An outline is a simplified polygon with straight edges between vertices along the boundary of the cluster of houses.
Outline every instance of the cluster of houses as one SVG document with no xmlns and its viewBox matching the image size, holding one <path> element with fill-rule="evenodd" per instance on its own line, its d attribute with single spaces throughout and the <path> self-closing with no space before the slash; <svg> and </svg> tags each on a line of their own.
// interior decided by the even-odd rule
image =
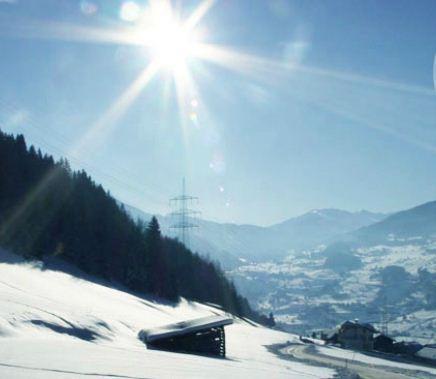
<svg viewBox="0 0 436 379">
<path fill-rule="evenodd" d="M 338 327 L 334 329 L 320 332 L 319 337 L 329 344 L 335 344 L 347 349 L 373 351 L 396 354 L 416 358 L 436 365 L 436 344 L 422 345 L 416 342 L 404 342 L 406 341 L 397 342 L 392 338 L 378 331 L 369 323 L 363 323 L 357 320 L 346 321 Z M 316 332 L 312 337 L 317 337 Z"/>
</svg>

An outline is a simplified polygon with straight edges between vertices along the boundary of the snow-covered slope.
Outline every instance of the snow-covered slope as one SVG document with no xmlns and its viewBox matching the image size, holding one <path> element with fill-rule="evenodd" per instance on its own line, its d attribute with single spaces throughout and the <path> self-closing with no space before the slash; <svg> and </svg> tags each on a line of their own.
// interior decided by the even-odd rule
<svg viewBox="0 0 436 379">
<path fill-rule="evenodd" d="M 85 277 L 80 278 L 67 273 L 24 262 L 15 255 L 0 251 L 0 378 L 69 378 L 87 376 L 93 377 L 142 378 L 220 378 L 224 377 L 235 378 L 327 378 L 335 374 L 332 370 L 313 367 L 280 359 L 267 350 L 266 346 L 297 338 L 293 335 L 251 325 L 244 321 L 238 320 L 226 329 L 227 359 L 217 359 L 147 349 L 137 338 L 137 333 L 141 329 L 222 312 L 209 306 L 183 301 L 177 306 L 166 305 L 119 290 Z"/>
</svg>

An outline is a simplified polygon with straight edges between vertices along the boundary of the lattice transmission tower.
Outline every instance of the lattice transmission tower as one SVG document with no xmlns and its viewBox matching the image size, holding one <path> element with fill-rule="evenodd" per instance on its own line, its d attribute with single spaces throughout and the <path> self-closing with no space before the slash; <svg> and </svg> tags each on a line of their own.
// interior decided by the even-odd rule
<svg viewBox="0 0 436 379">
<path fill-rule="evenodd" d="M 186 190 L 185 180 L 183 177 L 182 188 L 182 194 L 174 198 L 170 199 L 170 205 L 174 211 L 170 212 L 174 222 L 171 224 L 170 228 L 175 230 L 179 241 L 189 248 L 189 231 L 200 226 L 195 221 L 200 213 L 192 208 L 195 204 L 198 204 L 198 197 L 187 195 Z"/>
<path fill-rule="evenodd" d="M 381 318 L 380 323 L 381 333 L 385 335 L 388 335 L 389 329 L 388 331 L 389 318 L 389 314 L 388 307 L 387 298 L 386 294 L 384 294 L 382 300 L 381 311 L 381 315 L 380 313 Z"/>
</svg>

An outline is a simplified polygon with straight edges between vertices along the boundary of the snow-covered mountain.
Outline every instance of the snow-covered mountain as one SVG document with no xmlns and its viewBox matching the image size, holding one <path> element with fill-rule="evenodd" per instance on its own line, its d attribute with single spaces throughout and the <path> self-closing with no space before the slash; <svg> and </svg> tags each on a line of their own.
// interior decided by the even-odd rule
<svg viewBox="0 0 436 379">
<path fill-rule="evenodd" d="M 382 220 L 387 216 L 385 214 L 368 212 L 369 211 L 351 212 L 334 209 L 321 209 L 311 211 L 302 215 L 268 227 L 263 227 L 252 225 L 242 225 L 227 223 L 219 223 L 200 219 L 195 221 L 200 227 L 192 230 L 190 244 L 192 249 L 219 261 L 226 267 L 234 267 L 245 262 L 260 262 L 273 259 L 282 259 L 294 251 L 316 247 L 317 245 L 330 243 L 344 234 Z M 125 205 L 126 210 L 134 217 L 148 221 L 152 216 L 131 206 Z M 157 216 L 165 234 L 172 235 L 170 228 L 172 221 L 169 216 Z"/>
<path fill-rule="evenodd" d="M 0 378 L 5 379 L 25 379 L 29 378 L 60 379 L 85 377 L 150 378 L 266 378 L 332 378 L 335 370 L 310 366 L 306 364 L 282 359 L 268 350 L 267 346 L 288 341 L 298 342 L 298 337 L 269 329 L 238 319 L 226 329 L 227 360 L 147 349 L 136 335 L 143 328 L 149 328 L 213 314 L 223 314 L 219 309 L 198 303 L 183 301 L 176 307 L 114 288 L 110 284 L 84 274 L 73 268 L 66 272 L 67 266 L 61 272 L 54 266 L 47 267 L 37 262 L 29 263 L 17 256 L 0 250 Z"/>
<path fill-rule="evenodd" d="M 285 239 L 282 243 L 286 243 L 296 250 L 312 248 L 320 244 L 327 244 L 337 239 L 344 234 L 375 223 L 385 219 L 388 215 L 381 213 L 376 213 L 363 210 L 358 212 L 352 212 L 336 209 L 317 209 L 304 214 L 298 217 L 292 218 L 281 223 L 274 225 L 269 228 L 277 237 L 283 235 Z"/>
<path fill-rule="evenodd" d="M 407 242 L 411 240 L 422 240 L 424 243 L 427 238 L 436 238 L 436 201 L 432 201 L 394 214 L 381 221 L 360 229 L 350 234 L 352 241 L 359 245 L 371 245 L 379 243 L 392 243 Z"/>
<path fill-rule="evenodd" d="M 344 235 L 336 242 L 323 247 L 298 252 L 279 262 L 251 263 L 234 269 L 231 273 L 241 292 L 260 309 L 274 312 L 277 319 L 282 322 L 290 331 L 309 331 L 314 329 L 332 327 L 344 319 L 357 318 L 378 323 L 384 311 L 389 314 L 390 332 L 403 337 L 409 337 L 427 343 L 436 341 L 436 202 L 431 202 L 392 215 L 381 221 Z"/>
</svg>

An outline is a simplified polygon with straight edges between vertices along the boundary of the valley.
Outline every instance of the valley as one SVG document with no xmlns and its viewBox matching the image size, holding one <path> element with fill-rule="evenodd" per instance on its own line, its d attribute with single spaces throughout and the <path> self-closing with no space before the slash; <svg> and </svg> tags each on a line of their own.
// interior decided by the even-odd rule
<svg viewBox="0 0 436 379">
<path fill-rule="evenodd" d="M 278 325 L 291 332 L 306 334 L 318 330 L 331 328 L 347 319 L 362 319 L 380 326 L 383 314 L 387 315 L 389 331 L 393 336 L 428 343 L 436 339 L 436 231 L 436 202 L 431 202 L 407 210 L 389 215 L 364 211 L 354 213 L 332 209 L 316 210 L 270 227 L 261 227 L 249 225 L 222 224 L 198 219 L 199 226 L 191 235 L 191 247 L 223 265 L 241 293 L 248 298 L 255 308 L 265 313 L 272 312 Z M 161 215 L 160 219 L 164 233 L 170 234 L 171 217 Z M 131 207 L 127 207 L 131 214 L 147 221 L 150 216 Z"/>
</svg>

